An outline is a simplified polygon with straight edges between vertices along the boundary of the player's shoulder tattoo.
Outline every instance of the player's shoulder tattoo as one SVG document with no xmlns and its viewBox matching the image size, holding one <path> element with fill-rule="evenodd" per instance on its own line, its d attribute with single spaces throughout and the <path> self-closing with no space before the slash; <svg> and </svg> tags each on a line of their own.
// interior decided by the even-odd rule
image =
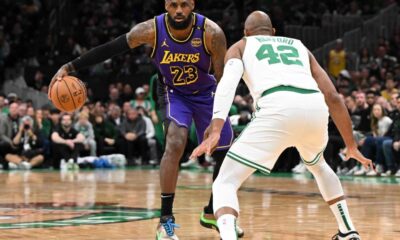
<svg viewBox="0 0 400 240">
<path fill-rule="evenodd" d="M 133 48 L 145 44 L 153 45 L 155 38 L 155 33 L 156 29 L 155 28 L 154 19 L 151 19 L 144 22 L 142 22 L 134 26 L 127 35 L 127 40 L 130 47 Z"/>
<path fill-rule="evenodd" d="M 221 50 L 226 50 L 226 38 L 224 33 L 222 29 L 216 23 L 209 19 L 207 19 L 205 30 L 206 32 L 206 36 L 208 40 L 207 42 L 208 44 L 207 46 L 211 53 L 213 53 L 217 52 Z"/>
</svg>

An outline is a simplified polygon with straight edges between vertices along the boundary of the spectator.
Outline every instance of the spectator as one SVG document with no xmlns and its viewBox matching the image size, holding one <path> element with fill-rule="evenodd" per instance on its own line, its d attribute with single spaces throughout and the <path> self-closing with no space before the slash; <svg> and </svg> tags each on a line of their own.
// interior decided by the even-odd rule
<svg viewBox="0 0 400 240">
<path fill-rule="evenodd" d="M 3 160 L 6 154 L 11 153 L 17 153 L 16 148 L 13 143 L 13 139 L 18 132 L 19 130 L 18 103 L 10 103 L 9 112 L 7 115 L 1 115 L 0 113 L 0 156 Z"/>
<path fill-rule="evenodd" d="M 379 94 L 380 93 L 378 93 L 372 89 L 371 89 L 366 92 L 366 101 L 369 107 L 373 106 L 376 102 L 378 98 Z"/>
<path fill-rule="evenodd" d="M 53 149 L 53 167 L 63 169 L 64 166 L 61 166 L 64 161 L 68 159 L 68 169 L 79 169 L 77 162 L 77 158 L 81 152 L 84 148 L 83 144 L 85 137 L 80 133 L 72 127 L 72 116 L 69 114 L 63 114 L 60 119 L 60 123 L 56 129 L 52 133 L 51 137 Z"/>
<path fill-rule="evenodd" d="M 118 137 L 118 131 L 114 125 L 109 121 L 104 119 L 104 116 L 101 114 L 97 114 L 96 116 L 95 114 L 94 124 L 93 126 L 95 138 L 97 146 L 97 152 L 98 156 L 109 154 L 118 152 L 117 151 L 117 146 L 116 141 Z"/>
<path fill-rule="evenodd" d="M 360 50 L 360 52 L 357 58 L 357 68 L 358 70 L 363 69 L 368 69 L 368 68 L 372 62 L 373 61 L 373 57 L 371 56 L 369 51 L 368 48 L 364 47 Z"/>
<path fill-rule="evenodd" d="M 33 120 L 35 117 L 35 110 L 33 106 L 30 106 L 27 108 L 26 115 L 31 117 Z"/>
<path fill-rule="evenodd" d="M 377 56 L 375 59 L 376 62 L 379 67 L 379 68 L 383 68 L 387 69 L 389 68 L 393 68 L 397 60 L 396 58 L 387 54 L 387 47 L 384 45 L 380 45 L 377 49 Z"/>
<path fill-rule="evenodd" d="M 53 132 L 59 124 L 60 122 L 60 111 L 58 109 L 52 108 L 54 109 L 51 109 L 49 113 L 50 113 L 49 119 L 50 121 L 50 132 Z"/>
<path fill-rule="evenodd" d="M 119 127 L 123 121 L 124 119 L 124 118 L 121 114 L 121 108 L 118 106 L 114 106 L 109 109 L 109 114 L 108 119 L 115 127 Z"/>
<path fill-rule="evenodd" d="M 20 118 L 21 118 L 27 115 L 27 104 L 25 103 L 21 103 L 20 105 L 19 103 L 18 110 L 18 114 Z"/>
<path fill-rule="evenodd" d="M 139 154 L 139 157 L 142 158 L 142 163 L 145 163 L 147 160 L 147 149 L 146 128 L 146 124 L 142 117 L 138 113 L 136 109 L 131 108 L 127 111 L 127 115 L 120 127 L 120 130 L 122 139 L 121 144 L 122 142 L 122 147 L 120 148 L 126 157 L 128 161 L 128 165 L 134 165 L 133 158 L 135 154 Z"/>
<path fill-rule="evenodd" d="M 34 124 L 35 122 L 35 128 L 39 130 L 41 136 L 42 136 L 47 139 L 50 137 L 51 127 L 51 120 L 47 118 L 44 115 L 44 111 L 46 110 L 38 109 L 35 114 L 35 118 Z"/>
<path fill-rule="evenodd" d="M 145 88 L 139 87 L 135 90 L 135 94 L 136 96 L 134 100 L 133 98 L 130 102 L 132 108 L 136 108 L 139 106 L 143 108 L 143 110 L 147 112 L 148 113 L 150 112 L 152 108 L 151 103 L 150 101 L 145 99 L 146 95 L 145 95 L 146 93 L 144 89 Z"/>
<path fill-rule="evenodd" d="M 152 121 L 154 124 L 158 123 L 158 118 L 156 113 L 150 101 L 146 99 L 146 93 L 144 88 L 140 87 L 138 87 L 135 92 L 136 96 L 137 97 L 133 100 L 131 100 L 130 104 L 132 108 L 142 107 L 145 112 L 146 112 L 146 116 L 150 116 Z"/>
<path fill-rule="evenodd" d="M 51 145 L 50 141 L 51 125 L 51 120 L 45 116 L 44 112 L 48 111 L 45 109 L 38 109 L 36 111 L 34 123 L 34 128 L 37 133 L 39 140 L 42 144 L 44 157 L 46 161 L 50 158 L 51 154 Z M 47 112 L 46 115 L 48 115 Z"/>
<path fill-rule="evenodd" d="M 21 123 L 19 129 L 17 133 L 13 139 L 13 145 L 16 150 L 14 153 L 9 153 L 5 155 L 5 160 L 9 162 L 9 169 L 15 169 L 19 168 L 22 169 L 30 169 L 42 163 L 44 159 L 42 145 L 39 137 L 38 136 L 38 132 L 34 130 L 33 126 L 34 122 L 30 116 L 26 116 L 21 119 Z"/>
<path fill-rule="evenodd" d="M 134 98 L 133 91 L 131 85 L 127 83 L 128 84 L 125 84 L 123 88 L 123 92 L 121 96 L 122 103 L 123 102 L 128 102 L 132 99 Z"/>
<path fill-rule="evenodd" d="M 118 105 L 118 106 L 122 106 L 122 102 L 123 103 L 121 98 L 120 97 L 118 89 L 114 87 L 109 90 L 109 101 L 110 103 L 114 103 Z"/>
<path fill-rule="evenodd" d="M 148 116 L 146 111 L 143 107 L 139 106 L 136 107 L 136 108 L 138 112 L 145 122 L 146 124 L 146 129 L 145 133 L 149 150 L 149 164 L 153 165 L 157 165 L 159 162 L 157 147 L 157 143 L 155 137 L 155 129 L 151 119 Z"/>
<path fill-rule="evenodd" d="M 395 118 L 391 116 L 396 114 L 397 114 L 398 110 L 397 105 L 398 105 L 397 100 L 399 96 L 399 93 L 393 93 L 395 94 L 391 94 L 391 98 L 389 102 L 388 113 L 387 112 L 388 117 L 391 117 L 389 118 L 393 119 Z"/>
<path fill-rule="evenodd" d="M 85 112 L 82 111 L 79 115 L 79 119 L 75 125 L 74 128 L 86 138 L 83 142 L 84 148 L 85 150 L 89 150 L 90 154 L 90 156 L 96 156 L 97 154 L 97 146 L 96 144 L 94 132 L 92 124 L 89 121 L 89 113 Z"/>
<path fill-rule="evenodd" d="M 371 122 L 370 117 L 371 113 L 371 109 L 367 103 L 366 100 L 366 94 L 363 92 L 358 92 L 356 95 L 356 103 L 357 107 L 356 110 L 353 115 L 359 116 L 360 122 L 356 127 L 355 125 L 355 130 L 359 131 L 364 134 L 369 133 L 371 130 Z"/>
<path fill-rule="evenodd" d="M 385 163 L 387 169 L 383 176 L 389 176 L 393 175 L 400 176 L 400 170 L 397 175 L 396 169 L 397 171 L 396 159 L 399 159 L 400 155 L 400 118 L 400 97 L 398 96 L 396 100 L 397 101 L 396 105 L 396 109 L 391 113 L 391 118 L 393 121 L 391 125 L 387 135 L 389 138 L 383 141 L 382 146 L 384 155 Z"/>
<path fill-rule="evenodd" d="M 392 96 L 392 94 L 398 93 L 398 89 L 396 87 L 396 82 L 395 82 L 393 77 L 394 77 L 392 73 L 387 73 L 386 76 L 385 85 L 385 89 L 381 91 L 381 96 L 385 98 L 386 100 L 390 101 Z"/>
<path fill-rule="evenodd" d="M 369 176 L 375 176 L 379 173 L 383 172 L 384 155 L 382 145 L 383 147 L 383 141 L 390 139 L 389 137 L 385 136 L 389 128 L 393 121 L 385 115 L 385 112 L 381 104 L 377 104 L 373 105 L 371 116 L 371 124 L 372 136 L 367 136 L 365 140 L 361 143 L 362 147 L 361 150 L 364 155 L 371 159 L 375 161 L 376 165 L 376 172 L 373 168 L 368 172 L 363 168 L 356 172 L 355 175 L 362 175 L 366 174 Z M 372 153 L 375 151 L 375 154 Z"/>
<path fill-rule="evenodd" d="M 7 99 L 10 104 L 17 101 L 18 99 L 18 97 L 16 93 L 11 92 L 11 94 L 10 92 L 7 96 Z"/>
<path fill-rule="evenodd" d="M 2 114 L 6 114 L 8 113 L 8 109 L 7 102 L 5 96 L 1 94 L 0 97 L 0 115 Z"/>
<path fill-rule="evenodd" d="M 328 61 L 328 73 L 334 77 L 336 78 L 338 77 L 340 72 L 346 68 L 346 56 L 347 58 L 346 52 L 343 47 L 343 43 L 342 39 L 337 39 L 335 48 L 333 49 L 329 52 Z"/>
<path fill-rule="evenodd" d="M 336 82 L 336 86 L 339 93 L 345 96 L 349 95 L 354 89 L 355 88 L 351 78 L 350 73 L 346 70 L 341 70 L 337 78 Z"/>
<path fill-rule="evenodd" d="M 131 101 L 125 101 L 123 104 L 122 109 L 122 113 L 124 117 L 127 117 L 127 112 L 132 108 L 130 102 Z"/>
<path fill-rule="evenodd" d="M 33 78 L 34 81 L 33 82 L 31 87 L 33 87 L 35 89 L 40 91 L 41 89 L 45 84 L 44 74 L 39 70 L 37 70 L 34 75 Z"/>
</svg>

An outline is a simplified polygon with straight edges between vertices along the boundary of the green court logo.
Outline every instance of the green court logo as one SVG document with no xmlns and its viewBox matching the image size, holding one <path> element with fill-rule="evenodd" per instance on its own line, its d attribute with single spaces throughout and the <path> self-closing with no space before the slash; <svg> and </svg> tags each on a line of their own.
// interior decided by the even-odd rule
<svg viewBox="0 0 400 240">
<path fill-rule="evenodd" d="M 160 210 L 154 209 L 124 207 L 114 203 L 97 203 L 92 206 L 78 206 L 74 203 L 65 203 L 62 205 L 57 205 L 53 203 L 37 203 L 33 204 L 0 204 L 0 229 L 44 228 L 88 225 L 107 224 L 146 220 L 156 218 L 160 216 Z M 40 222 L 36 220 L 40 218 Z"/>
</svg>

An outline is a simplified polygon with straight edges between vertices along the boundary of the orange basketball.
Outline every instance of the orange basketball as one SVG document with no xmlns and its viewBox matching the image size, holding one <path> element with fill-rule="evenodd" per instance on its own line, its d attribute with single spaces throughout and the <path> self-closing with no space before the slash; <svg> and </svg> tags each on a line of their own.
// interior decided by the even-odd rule
<svg viewBox="0 0 400 240">
<path fill-rule="evenodd" d="M 71 112 L 80 108 L 84 105 L 87 97 L 87 93 L 86 88 L 83 82 L 77 78 L 72 76 L 65 76 L 62 80 L 56 81 L 50 90 L 51 92 L 51 99 L 55 107 L 61 111 Z"/>
</svg>

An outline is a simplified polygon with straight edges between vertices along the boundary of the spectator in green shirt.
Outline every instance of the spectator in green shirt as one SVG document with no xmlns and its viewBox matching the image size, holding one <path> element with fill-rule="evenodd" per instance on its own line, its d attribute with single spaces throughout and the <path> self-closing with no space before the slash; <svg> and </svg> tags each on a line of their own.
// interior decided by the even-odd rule
<svg viewBox="0 0 400 240">
<path fill-rule="evenodd" d="M 97 148 L 97 152 L 98 156 L 109 154 L 117 152 L 116 141 L 118 136 L 118 132 L 116 128 L 111 122 L 104 118 L 105 117 L 101 114 L 96 114 L 94 120 L 93 128 L 96 142 L 98 147 Z"/>
</svg>

